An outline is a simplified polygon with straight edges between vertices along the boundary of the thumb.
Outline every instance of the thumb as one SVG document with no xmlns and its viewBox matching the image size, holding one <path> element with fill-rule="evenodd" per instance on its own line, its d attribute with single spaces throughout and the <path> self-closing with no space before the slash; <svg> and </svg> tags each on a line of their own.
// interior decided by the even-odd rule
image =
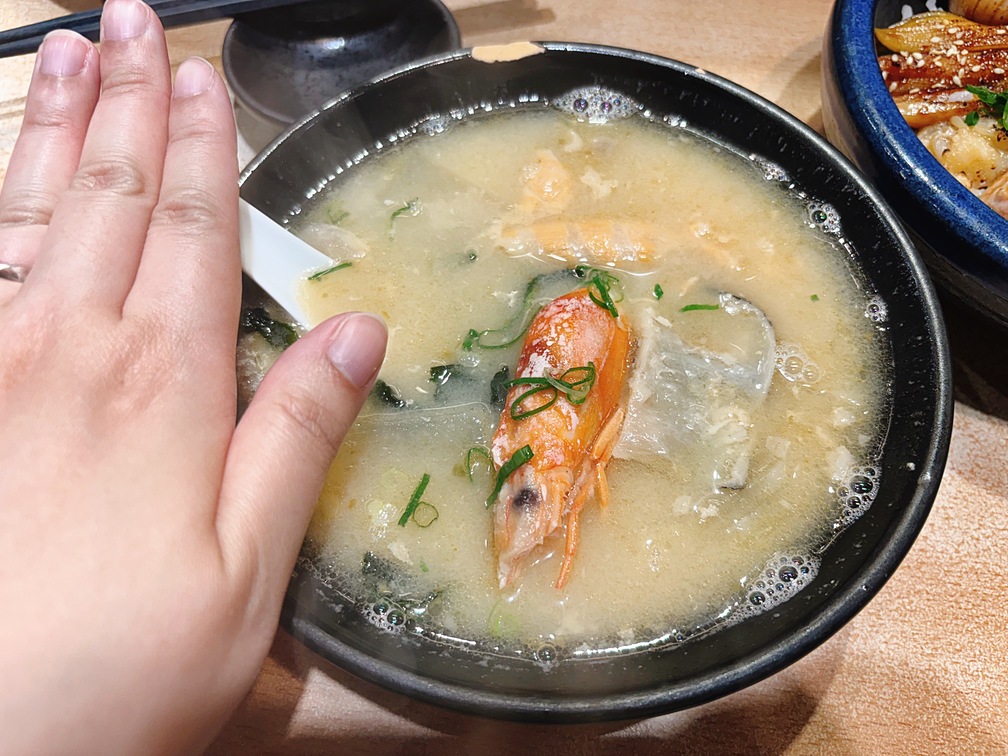
<svg viewBox="0 0 1008 756">
<path fill-rule="evenodd" d="M 348 313 L 334 317 L 313 329 L 287 350 L 265 376 L 255 396 L 237 426 L 227 456 L 217 518 L 217 532 L 225 561 L 236 567 L 252 570 L 260 599 L 276 596 L 277 610 L 329 466 L 369 392 L 383 360 L 387 341 L 387 327 L 375 316 L 363 313 Z"/>
</svg>

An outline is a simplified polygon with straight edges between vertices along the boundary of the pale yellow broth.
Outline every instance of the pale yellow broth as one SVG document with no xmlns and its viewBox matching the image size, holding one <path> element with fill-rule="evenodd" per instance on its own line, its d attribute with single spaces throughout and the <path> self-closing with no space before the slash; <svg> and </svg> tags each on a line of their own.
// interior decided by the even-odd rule
<svg viewBox="0 0 1008 756">
<path fill-rule="evenodd" d="M 440 591 L 417 624 L 449 636 L 499 639 L 585 648 L 627 645 L 708 625 L 736 605 L 768 561 L 784 555 L 809 555 L 828 538 L 840 510 L 836 463 L 841 450 L 865 464 L 878 446 L 883 423 L 886 373 L 882 337 L 865 313 L 866 299 L 841 243 L 810 221 L 805 203 L 779 181 L 767 179 L 753 162 L 680 129 L 634 117 L 599 125 L 579 122 L 550 110 L 475 118 L 373 155 L 343 174 L 311 211 L 301 233 L 319 244 L 319 225 L 335 221 L 364 245 L 351 265 L 306 284 L 305 299 L 316 320 L 346 310 L 371 310 L 385 318 L 392 334 L 381 377 L 415 408 L 402 410 L 370 400 L 330 471 L 308 536 L 327 572 L 365 607 L 375 599 L 360 576 L 362 556 L 369 551 L 405 573 L 412 591 Z M 531 278 L 570 265 L 547 258 L 509 255 L 500 245 L 501 226 L 529 227 L 542 218 L 615 220 L 656 234 L 654 261 L 612 269 L 625 288 L 619 312 L 634 329 L 648 311 L 665 319 L 690 344 L 730 348 L 731 335 L 707 332 L 718 313 L 680 310 L 685 304 L 717 302 L 717 292 L 730 292 L 759 306 L 773 325 L 779 349 L 795 347 L 815 366 L 819 380 L 791 382 L 776 370 L 765 402 L 752 413 L 754 448 L 748 485 L 738 490 L 715 490 L 700 476 L 702 445 L 648 461 L 613 460 L 608 469 L 612 501 L 604 512 L 592 501 L 582 516 L 582 540 L 570 581 L 562 591 L 554 587 L 563 546 L 563 528 L 536 553 L 514 586 L 498 587 L 492 541 L 492 515 L 483 505 L 492 485 L 490 473 L 478 464 L 472 482 L 463 469 L 466 450 L 488 444 L 501 415 L 488 405 L 490 377 L 503 365 L 514 366 L 520 345 L 502 351 L 460 349 L 467 331 L 498 327 L 513 315 Z M 456 406 L 432 408 L 431 366 L 463 362 L 479 377 L 470 391 L 455 395 Z M 561 165 L 571 181 L 561 199 L 525 196 L 544 150 Z M 435 506 L 439 517 L 428 527 L 396 523 L 424 473 L 431 478 L 422 500 Z M 764 478 L 774 464 L 779 474 L 771 486 Z"/>
</svg>

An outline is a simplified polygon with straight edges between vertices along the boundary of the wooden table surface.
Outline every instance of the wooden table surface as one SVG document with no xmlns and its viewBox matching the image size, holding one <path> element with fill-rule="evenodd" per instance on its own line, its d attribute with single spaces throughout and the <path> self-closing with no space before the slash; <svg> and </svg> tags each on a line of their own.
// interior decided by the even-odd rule
<svg viewBox="0 0 1008 756">
<path fill-rule="evenodd" d="M 446 711 L 389 693 L 331 666 L 281 632 L 254 688 L 211 749 L 211 753 L 505 753 L 609 753 L 1008 753 L 1008 422 L 958 401 L 950 459 L 932 515 L 904 563 L 871 604 L 823 646 L 774 677 L 711 704 L 647 720 L 587 726 L 537 726 L 495 722 Z M 728 0 L 690 3 L 674 0 L 446 0 L 459 25 L 465 46 L 528 39 L 587 41 L 640 49 L 689 62 L 755 90 L 821 131 L 819 76 L 821 38 L 831 3 L 825 0 Z M 0 61 L 0 180 L 20 123 L 33 55 Z M 228 22 L 220 21 L 168 32 L 173 65 L 196 53 L 220 67 L 221 44 Z M 0 28 L 8 28 L 99 5 L 95 0 L 5 0 L 0 6 Z M 995 382 L 982 387 L 1003 397 L 1008 384 Z"/>
</svg>

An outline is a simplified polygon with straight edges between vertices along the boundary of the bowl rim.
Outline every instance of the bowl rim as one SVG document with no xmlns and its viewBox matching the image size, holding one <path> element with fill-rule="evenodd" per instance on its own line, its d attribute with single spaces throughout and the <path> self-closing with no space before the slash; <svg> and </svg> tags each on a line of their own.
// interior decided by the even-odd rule
<svg viewBox="0 0 1008 756">
<path fill-rule="evenodd" d="M 959 245 L 944 245 L 940 250 L 960 271 L 969 273 L 975 261 L 970 260 L 970 248 L 981 256 L 982 261 L 997 266 L 1008 278 L 1008 227 L 1005 220 L 955 179 L 952 175 L 925 147 L 899 111 L 880 74 L 874 37 L 875 17 L 880 0 L 836 0 L 830 26 L 837 83 L 858 133 L 868 141 L 871 150 L 895 185 L 905 186 L 906 208 L 896 207 L 900 213 L 911 218 L 920 211 L 932 216 L 948 233 L 959 241 Z M 889 197 L 895 206 L 903 204 L 899 197 Z M 1008 288 L 1000 296 L 1008 298 Z"/>
<path fill-rule="evenodd" d="M 781 670 L 817 648 L 855 616 L 883 586 L 912 546 L 932 507 L 946 462 L 952 425 L 951 356 L 937 297 L 917 250 L 884 198 L 835 147 L 808 125 L 770 101 L 740 85 L 692 65 L 650 53 L 604 45 L 569 42 L 533 42 L 549 52 L 590 54 L 626 58 L 669 70 L 676 76 L 694 77 L 748 103 L 767 118 L 792 128 L 848 177 L 891 230 L 894 241 L 918 285 L 918 295 L 936 353 L 933 427 L 922 462 L 925 471 L 908 501 L 892 519 L 884 545 L 869 554 L 844 587 L 830 596 L 819 612 L 792 633 L 706 674 L 660 690 L 559 700 L 546 694 L 517 697 L 512 693 L 481 689 L 425 677 L 334 639 L 309 619 L 297 616 L 295 599 L 289 594 L 283 605 L 282 624 L 310 649 L 331 660 L 335 650 L 339 666 L 356 675 L 419 700 L 472 714 L 525 721 L 554 722 L 583 722 L 644 717 L 701 704 L 751 685 Z M 471 47 L 419 60 L 381 75 L 328 102 L 291 125 L 253 159 L 241 173 L 241 185 L 286 139 L 330 110 L 346 105 L 372 88 L 420 70 L 473 56 Z"/>
</svg>

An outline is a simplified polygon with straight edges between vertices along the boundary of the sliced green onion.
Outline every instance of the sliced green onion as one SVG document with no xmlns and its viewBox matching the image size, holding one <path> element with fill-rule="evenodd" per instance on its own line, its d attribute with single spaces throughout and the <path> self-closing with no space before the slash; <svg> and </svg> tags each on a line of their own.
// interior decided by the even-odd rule
<svg viewBox="0 0 1008 756">
<path fill-rule="evenodd" d="M 390 229 L 396 219 L 405 214 L 415 216 L 419 214 L 419 198 L 415 197 L 407 202 L 405 205 L 392 212 L 390 219 Z"/>
<path fill-rule="evenodd" d="M 422 572 L 425 573 L 429 572 L 429 568 L 427 564 L 422 560 L 419 560 L 419 566 Z"/>
<path fill-rule="evenodd" d="M 428 502 L 420 501 L 411 518 L 419 527 L 426 528 L 439 518 L 439 513 L 436 507 Z"/>
<path fill-rule="evenodd" d="M 518 636 L 520 632 L 520 626 L 514 615 L 508 611 L 506 600 L 501 599 L 492 608 L 487 618 L 487 623 L 488 631 L 492 637 L 501 638 L 513 638 Z"/>
<path fill-rule="evenodd" d="M 819 301 L 819 297 L 817 294 L 813 294 L 809 297 L 811 301 L 815 302 Z"/>
<path fill-rule="evenodd" d="M 663 290 L 660 284 L 655 284 L 653 292 L 656 300 L 660 300 L 664 294 Z"/>
<path fill-rule="evenodd" d="M 988 111 L 998 122 L 1000 128 L 1008 130 L 1008 92 L 998 93 L 982 86 L 966 85 L 966 89 L 971 93 L 985 106 Z M 980 119 L 978 114 L 973 124 L 967 121 L 968 125 L 974 125 Z"/>
<path fill-rule="evenodd" d="M 398 522 L 401 527 L 405 527 L 409 520 L 420 505 L 422 496 L 430 480 L 430 474 L 424 473 L 419 484 L 414 491 L 405 509 Z"/>
<path fill-rule="evenodd" d="M 525 445 L 514 452 L 510 459 L 502 465 L 498 472 L 495 486 L 489 497 L 486 500 L 485 505 L 488 509 L 497 498 L 504 483 L 509 476 L 516 470 L 534 457 L 533 451 L 529 445 Z"/>
<path fill-rule="evenodd" d="M 539 306 L 530 311 L 524 310 L 518 313 L 518 317 L 514 318 L 498 329 L 488 329 L 481 331 L 470 329 L 462 345 L 463 350 L 470 352 L 475 345 L 485 349 L 502 349 L 512 345 L 523 337 L 532 321 L 542 307 Z"/>
<path fill-rule="evenodd" d="M 700 311 L 711 311 L 718 310 L 720 306 L 719 304 L 690 304 L 683 306 L 680 310 L 680 312 Z"/>
<path fill-rule="evenodd" d="M 317 272 L 308 277 L 308 281 L 316 281 L 331 273 L 351 266 L 353 263 L 349 262 L 344 262 L 323 270 Z"/>
<path fill-rule="evenodd" d="M 966 125 L 971 127 L 976 126 L 979 121 L 980 116 L 978 111 L 974 110 L 966 114 L 964 118 L 964 121 Z"/>
<path fill-rule="evenodd" d="M 473 461 L 473 455 L 477 454 L 484 457 L 492 466 L 492 458 L 489 450 L 484 447 L 477 446 L 469 449 L 466 454 L 465 463 L 468 477 L 470 481 L 472 481 Z"/>
<path fill-rule="evenodd" d="M 546 376 L 552 386 L 566 395 L 569 402 L 578 405 L 583 403 L 594 384 L 597 376 L 597 372 L 593 362 L 589 362 L 586 366 L 573 367 L 569 369 L 558 379 Z M 566 380 L 572 373 L 576 376 L 583 373 L 583 376 L 572 380 Z"/>
<path fill-rule="evenodd" d="M 558 398 L 558 390 L 550 385 L 545 378 L 528 378 L 518 380 L 525 384 L 531 384 L 535 386 L 515 398 L 511 405 L 510 412 L 511 418 L 517 421 L 528 418 L 548 409 L 554 405 Z M 528 410 L 523 411 L 519 409 L 525 400 L 543 391 L 552 391 L 552 395 L 544 402 Z M 511 384 L 521 385 L 512 381 Z"/>
<path fill-rule="evenodd" d="M 512 318 L 499 328 L 480 331 L 471 328 L 462 342 L 462 350 L 469 351 L 478 346 L 483 349 L 501 349 L 510 346 L 523 337 L 529 326 L 545 302 L 538 303 L 537 291 L 544 283 L 573 274 L 578 277 L 583 277 L 583 273 L 579 273 L 576 269 L 541 274 L 533 278 L 526 287 L 521 308 Z"/>
<path fill-rule="evenodd" d="M 558 378 L 551 376 L 518 378 L 507 382 L 506 386 L 529 386 L 533 387 L 516 397 L 511 405 L 510 414 L 513 420 L 526 419 L 553 406 L 562 392 L 571 404 L 579 405 L 584 402 L 595 381 L 597 373 L 593 362 L 589 362 L 588 365 L 569 368 Z M 543 391 L 552 392 L 551 397 L 529 410 L 522 410 L 521 407 L 525 400 Z M 573 374 L 574 380 L 567 380 Z"/>
<path fill-rule="evenodd" d="M 344 221 L 349 216 L 349 212 L 344 211 L 334 202 L 327 210 L 327 216 L 331 225 L 338 225 Z"/>
<path fill-rule="evenodd" d="M 615 304 L 623 299 L 621 283 L 617 277 L 607 271 L 583 265 L 579 265 L 575 270 L 576 274 L 586 279 L 589 296 L 594 303 L 608 311 L 611 316 L 615 318 L 620 317 Z"/>
</svg>

